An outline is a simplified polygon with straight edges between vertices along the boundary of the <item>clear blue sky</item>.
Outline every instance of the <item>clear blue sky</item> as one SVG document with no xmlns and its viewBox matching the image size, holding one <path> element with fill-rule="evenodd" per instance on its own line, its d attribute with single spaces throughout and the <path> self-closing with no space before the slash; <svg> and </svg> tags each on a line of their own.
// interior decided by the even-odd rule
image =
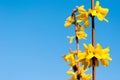
<svg viewBox="0 0 120 80">
<path fill-rule="evenodd" d="M 84 4 L 87 10 L 90 6 L 90 0 L 0 0 L 0 80 L 57 80 L 67 80 L 70 76 L 66 75 L 65 73 L 69 68 L 66 62 L 60 57 L 64 54 L 66 54 L 69 52 L 69 48 L 71 48 L 75 49 L 75 47 L 73 43 L 71 46 L 66 38 L 67 35 L 74 35 L 74 31 L 73 28 L 69 29 L 66 29 L 63 24 L 64 24 L 65 19 L 70 15 L 75 6 L 79 6 Z M 120 14 L 119 10 L 120 1 L 118 0 L 117 1 L 111 0 L 100 0 L 102 7 L 107 7 L 111 10 L 110 11 L 107 17 L 109 21 L 109 23 L 102 22 L 98 22 L 98 20 L 96 20 L 96 43 L 100 43 L 101 45 L 105 47 L 110 46 L 111 48 L 110 54 L 113 59 L 114 60 L 110 62 L 110 67 L 104 67 L 100 66 L 97 70 L 97 80 L 120 80 L 119 74 L 120 70 L 119 68 L 120 66 L 119 62 L 120 60 L 120 55 L 119 51 L 120 39 L 119 33 L 120 35 L 120 29 L 119 24 L 120 26 L 119 18 L 120 18 L 119 14 Z M 91 34 L 90 33 L 90 29 L 85 30 L 88 34 L 88 39 L 90 39 Z M 81 41 L 81 45 L 83 43 L 82 42 L 86 43 L 90 43 L 92 41 L 90 40 L 85 40 L 87 41 Z"/>
</svg>

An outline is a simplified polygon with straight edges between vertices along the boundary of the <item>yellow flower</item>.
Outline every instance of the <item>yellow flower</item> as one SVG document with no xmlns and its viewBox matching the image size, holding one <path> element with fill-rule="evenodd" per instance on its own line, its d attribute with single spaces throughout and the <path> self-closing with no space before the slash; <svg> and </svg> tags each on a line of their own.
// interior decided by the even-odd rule
<svg viewBox="0 0 120 80">
<path fill-rule="evenodd" d="M 95 50 L 93 46 L 91 45 L 93 44 L 89 44 L 88 46 L 85 44 L 83 44 L 83 45 L 85 49 L 86 55 L 85 60 L 86 61 L 82 62 L 85 66 L 86 64 L 86 68 L 88 66 L 89 67 L 93 66 L 93 61 L 91 60 L 95 57 L 96 58 L 95 61 L 95 66 L 96 66 L 100 65 L 98 63 L 98 59 L 97 61 L 98 57 L 97 54 L 94 53 L 94 49 Z"/>
<path fill-rule="evenodd" d="M 94 53 L 94 48 L 91 43 L 90 45 L 89 43 L 88 47 L 86 44 L 83 44 L 84 47 L 87 55 L 86 58 L 86 59 L 90 59 L 94 57 L 93 51 Z"/>
<path fill-rule="evenodd" d="M 77 75 L 80 75 L 80 78 L 83 80 L 91 80 L 91 74 L 86 75 L 85 72 L 88 70 L 83 68 L 85 67 L 83 65 L 80 69 L 80 73 L 76 72 L 77 73 L 73 72 L 72 71 L 72 70 L 65 72 L 70 75 L 71 75 L 71 76 L 70 80 L 76 80 L 77 79 Z"/>
<path fill-rule="evenodd" d="M 80 14 L 76 16 L 77 20 L 77 22 L 84 22 L 84 27 L 87 27 L 85 28 L 89 27 L 89 23 L 88 18 L 89 17 L 88 13 L 84 8 L 84 6 L 81 6 L 77 8 L 79 13 L 80 13 Z"/>
<path fill-rule="evenodd" d="M 76 75 L 77 77 L 76 73 L 72 72 L 73 71 L 70 71 L 66 72 L 66 73 L 72 76 L 69 80 L 76 80 L 77 79 Z"/>
<path fill-rule="evenodd" d="M 68 40 L 69 38 L 69 43 L 71 44 L 75 38 L 75 36 L 67 36 Z"/>
<path fill-rule="evenodd" d="M 72 23 L 71 21 L 65 21 L 65 22 L 64 26 L 68 28 L 69 27 L 73 24 Z"/>
<path fill-rule="evenodd" d="M 90 20 L 86 20 L 85 22 L 84 20 L 84 27 L 88 28 L 90 24 L 89 21 Z"/>
<path fill-rule="evenodd" d="M 69 27 L 71 26 L 74 19 L 73 16 L 69 16 L 65 22 L 64 26 L 68 28 Z"/>
<path fill-rule="evenodd" d="M 79 19 L 78 20 L 84 21 L 88 20 L 88 13 L 86 12 L 84 12 L 80 14 L 75 17 Z"/>
<path fill-rule="evenodd" d="M 112 59 L 111 57 L 110 59 L 109 50 L 110 52 L 109 48 L 110 47 L 108 47 L 104 49 L 101 48 L 103 47 L 99 44 L 96 45 L 95 53 L 98 54 L 98 58 L 101 59 L 113 60 Z"/>
<path fill-rule="evenodd" d="M 86 58 L 86 53 L 84 52 L 79 51 L 78 54 L 78 60 L 76 60 L 76 62 L 80 62 L 84 59 Z"/>
<path fill-rule="evenodd" d="M 74 17 L 73 16 L 69 16 L 67 19 L 67 21 L 73 21 L 74 19 Z"/>
<path fill-rule="evenodd" d="M 83 20 L 84 24 L 84 27 L 87 27 L 85 28 L 89 27 L 89 23 L 88 16 L 89 18 L 88 12 L 84 11 L 86 12 L 83 12 L 76 16 L 77 19 L 78 17 L 78 22 L 82 22 Z"/>
<path fill-rule="evenodd" d="M 77 8 L 79 13 L 86 12 L 86 10 L 85 10 L 83 5 Z"/>
<path fill-rule="evenodd" d="M 108 66 L 109 64 L 108 60 L 102 59 L 101 58 L 101 62 L 103 66 Z"/>
<path fill-rule="evenodd" d="M 107 8 L 103 8 L 100 6 L 99 5 L 99 1 L 96 2 L 96 8 L 95 6 L 96 11 L 96 15 L 98 19 L 102 21 L 102 20 L 106 21 L 108 19 L 105 18 L 108 13 L 109 9 Z"/>
<path fill-rule="evenodd" d="M 93 47 L 92 44 L 89 44 L 88 46 L 85 44 L 83 44 L 83 45 L 85 49 L 86 54 L 85 52 L 86 56 L 84 57 L 84 61 L 82 61 L 83 64 L 88 66 L 89 67 L 93 66 L 93 57 L 95 61 L 95 66 L 99 66 L 99 62 L 100 60 L 103 66 L 108 66 L 109 63 L 108 60 L 112 60 L 112 59 L 109 54 L 109 48 L 102 49 L 101 45 L 99 44 L 96 45 L 96 48 Z"/>
<path fill-rule="evenodd" d="M 101 48 L 103 47 L 99 44 L 97 44 L 96 47 L 95 53 L 99 54 L 100 58 L 101 56 L 100 60 L 103 66 L 108 66 L 109 64 L 109 60 L 112 60 L 111 56 L 110 58 L 109 50 L 110 52 L 109 48 L 110 47 L 108 47 L 104 49 Z"/>
<path fill-rule="evenodd" d="M 107 22 L 109 21 L 105 18 L 108 13 L 109 9 L 107 8 L 103 8 L 98 4 L 100 4 L 99 1 L 96 1 L 96 3 L 95 10 L 93 10 L 89 9 L 89 13 L 93 16 L 95 16 L 99 19 L 97 20 L 103 21 L 103 20 Z"/>
<path fill-rule="evenodd" d="M 83 44 L 84 47 L 86 51 L 84 52 L 79 52 L 78 55 L 78 60 L 77 58 L 76 62 L 82 62 L 83 66 L 84 64 L 84 69 L 86 69 L 86 68 L 91 66 L 91 61 L 90 60 L 94 55 L 93 56 L 94 48 L 91 44 L 88 46 L 85 44 Z M 89 55 L 88 56 L 88 54 L 89 54 Z"/>
<path fill-rule="evenodd" d="M 83 76 L 82 74 L 82 80 L 91 80 L 91 74 L 86 75 L 85 73 Z"/>
<path fill-rule="evenodd" d="M 75 64 L 75 54 L 77 53 L 74 52 L 72 52 L 67 55 L 65 55 L 63 56 L 64 60 L 68 62 L 69 60 L 70 64 L 69 65 L 73 67 Z"/>
<path fill-rule="evenodd" d="M 78 31 L 80 32 L 76 32 L 76 37 L 77 35 L 78 39 L 86 39 L 87 35 L 84 31 Z"/>
<path fill-rule="evenodd" d="M 85 67 L 83 65 L 80 69 L 80 73 L 82 80 L 91 80 L 91 74 L 86 75 L 85 72 L 88 70 L 83 68 Z"/>
</svg>

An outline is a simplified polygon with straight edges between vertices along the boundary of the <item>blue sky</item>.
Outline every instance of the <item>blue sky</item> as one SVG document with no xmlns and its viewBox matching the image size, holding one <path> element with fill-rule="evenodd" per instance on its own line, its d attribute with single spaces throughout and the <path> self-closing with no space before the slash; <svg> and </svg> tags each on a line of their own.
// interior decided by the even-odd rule
<svg viewBox="0 0 120 80">
<path fill-rule="evenodd" d="M 73 28 L 67 29 L 65 28 L 63 24 L 66 19 L 71 13 L 75 6 L 79 6 L 84 4 L 87 10 L 90 6 L 90 0 L 36 0 L 0 0 L 0 80 L 57 80 L 67 80 L 70 76 L 66 75 L 65 73 L 69 68 L 70 67 L 66 65 L 68 64 L 63 60 L 61 56 L 68 53 L 69 52 L 69 48 L 73 48 L 74 51 L 75 49 L 75 44 L 74 46 L 75 41 L 73 44 L 69 44 L 67 39 L 66 36 L 69 35 L 74 35 L 74 31 Z M 119 44 L 120 39 L 119 34 L 120 34 L 119 19 L 120 18 L 119 5 L 120 1 L 108 0 L 100 0 L 102 7 L 107 7 L 111 10 L 107 16 L 108 21 L 109 19 L 109 23 L 101 22 L 99 22 L 96 18 L 96 24 L 95 22 L 96 30 L 96 43 L 100 43 L 104 48 L 108 46 L 110 46 L 111 50 L 110 52 L 111 56 L 114 60 L 110 62 L 110 67 L 104 67 L 100 66 L 97 70 L 97 80 L 113 80 L 117 79 L 118 80 L 120 79 L 119 74 L 119 67 L 120 67 L 119 63 L 120 59 L 119 48 L 120 42 Z M 80 46 L 83 43 L 91 43 L 90 36 L 91 36 L 90 29 L 85 30 L 88 34 L 88 40 L 80 42 Z"/>
</svg>

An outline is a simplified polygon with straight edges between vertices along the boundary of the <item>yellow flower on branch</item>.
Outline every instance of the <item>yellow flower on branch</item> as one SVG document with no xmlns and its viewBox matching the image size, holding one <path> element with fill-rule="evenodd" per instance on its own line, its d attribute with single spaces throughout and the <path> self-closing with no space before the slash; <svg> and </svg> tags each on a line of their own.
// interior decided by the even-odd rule
<svg viewBox="0 0 120 80">
<path fill-rule="evenodd" d="M 71 44 L 75 38 L 75 36 L 67 36 L 68 40 L 69 38 L 69 43 Z"/>
<path fill-rule="evenodd" d="M 64 26 L 68 28 L 69 27 L 72 25 L 74 18 L 73 16 L 69 16 L 65 22 Z"/>
<path fill-rule="evenodd" d="M 109 51 L 110 51 L 109 47 L 108 47 L 104 49 L 101 48 L 103 47 L 99 44 L 97 44 L 96 47 L 95 53 L 100 54 L 99 56 L 101 56 L 100 60 L 103 66 L 108 66 L 109 64 L 109 60 L 113 60 L 112 59 L 110 56 Z"/>
<path fill-rule="evenodd" d="M 74 17 L 73 16 L 69 16 L 67 19 L 67 21 L 73 21 L 74 19 Z"/>
<path fill-rule="evenodd" d="M 76 32 L 76 37 L 77 35 L 78 39 L 86 39 L 87 35 L 84 31 L 78 31 L 80 32 Z"/>
<path fill-rule="evenodd" d="M 84 10 L 84 5 L 77 7 L 77 9 L 79 13 L 86 12 L 85 8 Z"/>
<path fill-rule="evenodd" d="M 72 72 L 73 71 L 70 71 L 66 72 L 66 73 L 72 76 L 69 80 L 76 80 L 77 78 L 77 77 L 76 73 Z"/>
<path fill-rule="evenodd" d="M 95 66 L 98 66 L 98 62 L 99 56 L 98 58 L 97 54 L 94 53 L 94 49 L 95 50 L 93 46 L 91 45 L 93 44 L 89 44 L 88 46 L 85 44 L 83 44 L 83 45 L 85 49 L 86 54 L 85 61 L 82 62 L 84 65 L 89 67 L 93 66 L 92 62 L 93 63 L 92 59 L 95 57 L 96 58 L 95 61 Z M 85 68 L 86 68 L 86 67 L 85 66 Z"/>
<path fill-rule="evenodd" d="M 90 45 L 89 43 L 88 47 L 86 44 L 83 44 L 84 47 L 87 55 L 87 57 L 85 58 L 90 59 L 93 57 L 94 57 L 93 52 L 94 52 L 94 48 L 91 43 Z"/>
<path fill-rule="evenodd" d="M 86 74 L 82 75 L 82 80 L 91 80 L 91 74 L 85 75 Z"/>
<path fill-rule="evenodd" d="M 89 23 L 90 25 L 88 18 L 89 17 L 88 12 L 84 11 L 86 12 L 82 12 L 78 15 L 76 17 L 78 20 L 78 22 L 84 22 L 84 27 L 89 27 Z"/>
<path fill-rule="evenodd" d="M 83 65 L 80 69 L 80 75 L 82 79 L 83 80 L 91 80 L 91 74 L 86 74 L 84 73 L 88 70 L 83 68 L 85 67 Z"/>
<path fill-rule="evenodd" d="M 88 18 L 89 17 L 88 13 L 84 8 L 84 6 L 81 6 L 77 8 L 77 9 L 80 14 L 79 14 L 76 16 L 77 20 L 77 22 L 84 22 L 84 27 L 89 27 L 89 23 Z"/>
<path fill-rule="evenodd" d="M 76 62 L 81 62 L 84 66 L 84 68 L 85 70 L 90 63 L 90 61 L 86 59 L 87 54 L 85 53 L 87 52 L 83 52 L 79 51 L 78 54 L 78 60 L 77 58 Z"/>
<path fill-rule="evenodd" d="M 65 55 L 63 56 L 64 60 L 68 62 L 69 60 L 70 64 L 69 65 L 73 67 L 76 63 L 75 62 L 75 56 L 76 52 L 72 52 L 67 55 Z"/>
<path fill-rule="evenodd" d="M 109 51 L 110 51 L 109 47 L 108 47 L 104 49 L 101 48 L 103 47 L 99 44 L 96 45 L 95 53 L 98 54 L 99 58 L 99 59 L 103 59 L 112 60 L 112 58 L 110 56 Z"/>
<path fill-rule="evenodd" d="M 65 72 L 68 74 L 72 76 L 69 80 L 76 80 L 78 75 L 80 76 L 81 80 L 91 80 L 91 74 L 86 74 L 84 73 L 88 70 L 83 68 L 85 67 L 83 65 L 80 69 L 80 73 L 76 72 L 72 72 L 72 70 Z"/>
<path fill-rule="evenodd" d="M 85 54 L 84 52 L 85 56 L 83 59 L 85 61 L 82 61 L 83 64 L 88 66 L 89 67 L 93 66 L 93 57 L 95 61 L 95 66 L 99 66 L 99 60 L 101 62 L 103 66 L 108 66 L 109 62 L 107 61 L 111 60 L 112 60 L 112 59 L 109 54 L 109 48 L 102 49 L 101 45 L 99 44 L 96 45 L 96 48 L 93 47 L 92 44 L 89 44 L 88 46 L 85 44 L 83 44 L 83 45 L 85 49 Z M 78 56 L 78 59 L 80 62 L 79 58 Z"/>
<path fill-rule="evenodd" d="M 101 59 L 101 62 L 103 66 L 108 66 L 109 65 L 109 61 L 104 59 Z"/>
<path fill-rule="evenodd" d="M 71 21 L 65 21 L 65 22 L 64 26 L 68 28 L 69 27 L 73 24 L 72 23 Z"/>
<path fill-rule="evenodd" d="M 107 21 L 108 22 L 106 18 L 105 18 L 108 13 L 109 9 L 107 8 L 103 8 L 99 5 L 99 1 L 96 2 L 96 7 L 95 7 L 98 19 L 101 20 Z"/>
<path fill-rule="evenodd" d="M 99 1 L 96 1 L 96 3 L 95 10 L 93 10 L 89 9 L 89 14 L 93 15 L 91 16 L 95 16 L 99 19 L 97 20 L 103 21 L 103 20 L 107 22 L 109 21 L 105 18 L 109 11 L 109 9 L 107 8 L 102 8 L 100 5 Z"/>
<path fill-rule="evenodd" d="M 78 54 L 78 60 L 76 60 L 76 62 L 80 62 L 84 59 L 85 59 L 87 55 L 85 54 L 87 53 L 79 51 Z"/>
</svg>

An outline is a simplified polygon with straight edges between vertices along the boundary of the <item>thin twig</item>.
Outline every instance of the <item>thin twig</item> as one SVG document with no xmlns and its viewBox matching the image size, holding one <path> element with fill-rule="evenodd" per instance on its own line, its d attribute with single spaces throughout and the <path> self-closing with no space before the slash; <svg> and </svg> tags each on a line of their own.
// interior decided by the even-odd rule
<svg viewBox="0 0 120 80">
<path fill-rule="evenodd" d="M 72 15 L 74 18 L 75 30 L 75 34 L 78 30 L 78 24 L 76 20 L 76 15 L 77 9 L 75 9 L 72 14 Z M 80 80 L 80 62 L 76 63 L 76 65 L 78 73 L 77 72 L 78 76 L 77 74 L 77 79 Z M 75 39 L 76 39 L 76 45 L 77 55 L 79 51 L 79 41 L 77 35 Z"/>
</svg>

